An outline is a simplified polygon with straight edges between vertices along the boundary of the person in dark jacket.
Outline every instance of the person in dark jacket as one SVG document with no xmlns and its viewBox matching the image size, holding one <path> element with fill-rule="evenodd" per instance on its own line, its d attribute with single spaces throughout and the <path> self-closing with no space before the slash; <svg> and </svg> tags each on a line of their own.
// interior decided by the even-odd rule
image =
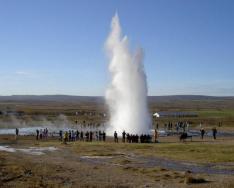
<svg viewBox="0 0 234 188">
<path fill-rule="evenodd" d="M 118 140 L 118 135 L 116 131 L 114 133 L 114 142 L 116 142 L 117 144 Z"/>
<path fill-rule="evenodd" d="M 203 127 L 200 131 L 201 133 L 201 139 L 203 140 L 205 133 L 205 131 Z"/>
<path fill-rule="evenodd" d="M 217 131 L 216 127 L 215 126 L 212 130 L 214 140 L 215 138 L 216 140 Z"/>
<path fill-rule="evenodd" d="M 103 140 L 105 143 L 106 139 L 106 134 L 103 130 L 102 136 L 103 134 Z"/>
<path fill-rule="evenodd" d="M 37 128 L 36 133 L 36 140 L 40 139 L 39 138 L 39 130 Z"/>
<path fill-rule="evenodd" d="M 126 133 L 127 132 L 123 131 L 122 136 L 122 142 L 125 143 Z"/>
<path fill-rule="evenodd" d="M 17 127 L 15 130 L 15 138 L 16 140 L 19 134 L 19 129 Z"/>
</svg>

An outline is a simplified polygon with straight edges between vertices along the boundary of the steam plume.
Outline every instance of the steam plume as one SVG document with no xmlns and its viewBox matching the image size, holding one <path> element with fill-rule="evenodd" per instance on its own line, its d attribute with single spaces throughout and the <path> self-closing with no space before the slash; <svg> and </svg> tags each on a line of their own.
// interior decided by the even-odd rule
<svg viewBox="0 0 234 188">
<path fill-rule="evenodd" d="M 151 122 L 148 112 L 147 103 L 147 87 L 146 78 L 142 61 L 143 57 L 143 53 L 141 49 L 138 49 L 133 55 L 130 51 L 128 45 L 128 40 L 126 36 L 122 37 L 121 31 L 121 27 L 119 21 L 117 13 L 112 19 L 111 26 L 111 31 L 108 37 L 105 45 L 106 47 L 107 53 L 110 59 L 109 70 L 111 74 L 111 83 L 106 92 L 106 100 L 110 110 L 111 116 L 110 123 L 110 127 L 107 131 L 111 134 L 116 130 L 119 134 L 124 130 L 127 132 L 137 134 L 148 133 Z"/>
</svg>

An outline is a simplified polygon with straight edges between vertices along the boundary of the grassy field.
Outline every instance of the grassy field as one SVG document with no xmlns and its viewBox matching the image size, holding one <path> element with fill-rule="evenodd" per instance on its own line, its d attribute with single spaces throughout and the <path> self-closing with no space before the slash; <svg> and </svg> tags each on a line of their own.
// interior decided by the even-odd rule
<svg viewBox="0 0 234 188">
<path fill-rule="evenodd" d="M 114 154 L 112 153 L 122 152 L 122 153 L 130 151 L 138 155 L 149 156 L 156 156 L 176 160 L 180 160 L 192 162 L 207 163 L 234 162 L 234 141 L 229 141 L 231 142 L 226 141 L 224 142 L 220 141 L 216 142 L 211 141 L 203 142 L 199 142 L 193 141 L 195 142 L 179 143 L 178 142 L 174 143 L 148 144 L 119 144 L 113 145 L 113 143 L 81 143 L 77 145 L 72 146 L 75 151 L 80 154 L 104 156 L 109 156 Z"/>
<path fill-rule="evenodd" d="M 28 122 L 36 120 L 40 117 L 50 121 L 56 121 L 61 114 L 65 115 L 68 120 L 73 123 L 77 120 L 82 124 L 85 120 L 86 124 L 91 123 L 101 124 L 108 121 L 109 117 L 108 109 L 103 98 L 90 98 L 74 99 L 71 97 L 67 96 L 66 100 L 53 101 L 53 95 L 51 100 L 46 100 L 37 96 L 37 100 L 29 100 L 24 99 L 20 100 L 9 100 L 11 99 L 0 101 L 0 111 L 4 112 L 8 111 L 15 112 L 23 112 L 22 114 L 15 117 L 20 120 Z M 153 112 L 166 111 L 171 111 L 173 112 L 178 111 L 183 112 L 188 111 L 197 113 L 199 117 L 169 118 L 152 119 L 155 126 L 157 122 L 163 128 L 164 124 L 169 122 L 186 121 L 190 122 L 192 127 L 199 128 L 198 126 L 201 122 L 209 128 L 216 126 L 218 126 L 219 122 L 222 122 L 222 129 L 234 130 L 234 102 L 233 98 L 218 97 L 174 96 L 167 97 L 149 97 L 149 110 L 152 116 Z M 3 121 L 10 121 L 11 116 L 0 115 L 0 127 Z M 76 112 L 80 112 L 80 116 L 76 116 Z M 95 114 L 89 115 L 90 112 Z M 106 113 L 106 116 L 101 116 Z"/>
<path fill-rule="evenodd" d="M 36 141 L 34 137 L 26 136 L 22 136 L 16 141 L 13 136 L 0 136 L 0 145 L 7 145 L 15 148 L 44 147 L 52 146 L 59 149 L 54 152 L 46 152 L 46 154 L 41 156 L 32 155 L 18 152 L 14 153 L 0 152 L 0 183 L 2 183 L 2 187 L 72 187 L 160 187 L 202 187 L 206 188 L 211 187 L 222 187 L 229 188 L 234 186 L 233 175 L 201 173 L 193 173 L 188 176 L 195 181 L 187 182 L 188 177 L 184 169 L 179 170 L 167 168 L 160 163 L 161 160 L 175 163 L 179 168 L 181 164 L 194 165 L 204 165 L 211 164 L 221 169 L 233 169 L 234 157 L 234 138 L 220 138 L 216 141 L 207 138 L 203 143 L 197 138 L 193 142 L 179 143 L 177 137 L 168 137 L 160 138 L 161 143 L 153 144 L 138 144 L 114 143 L 111 137 L 106 143 L 100 142 L 71 142 L 67 144 L 63 144 L 56 139 L 52 139 L 41 141 Z M 196 181 L 203 181 L 197 184 Z"/>
<path fill-rule="evenodd" d="M 135 144 L 113 143 L 113 138 L 108 138 L 107 143 L 99 142 L 72 142 L 67 144 L 63 144 L 55 138 L 41 141 L 36 141 L 34 137 L 28 136 L 21 136 L 16 141 L 13 136 L 6 136 L 0 136 L 0 146 L 5 145 L 15 148 L 23 149 L 31 147 L 45 147 L 52 146 L 59 149 L 54 152 L 47 152 L 43 155 L 39 156 L 27 154 L 22 152 L 9 153 L 0 151 L 0 187 L 18 187 L 22 188 L 29 187 L 111 187 L 171 187 L 222 188 L 220 187 L 229 188 L 234 187 L 234 179 L 233 175 L 229 174 L 216 173 L 217 168 L 225 170 L 234 170 L 234 138 L 228 137 L 220 137 L 216 140 L 207 137 L 202 141 L 197 137 L 193 138 L 193 141 L 179 142 L 178 136 L 160 137 L 158 144 Z M 107 122 L 109 118 L 108 110 L 103 100 L 98 100 L 95 98 L 85 98 L 81 100 L 67 99 L 65 101 L 21 100 L 13 100 L 9 99 L 0 102 L 0 111 L 5 112 L 24 112 L 20 115 L 0 115 L 0 128 L 4 127 L 15 127 L 14 121 L 22 122 L 45 121 L 56 122 L 61 114 L 65 116 L 68 121 L 72 123 L 76 120 L 80 123 L 100 123 Z M 156 98 L 152 97 L 149 100 L 149 110 L 151 114 L 160 111 L 188 111 L 197 113 L 199 117 L 169 118 L 165 118 L 153 119 L 153 124 L 159 123 L 160 128 L 164 128 L 164 124 L 169 122 L 188 121 L 193 129 L 198 129 L 201 121 L 206 130 L 208 130 L 215 126 L 221 131 L 234 131 L 234 98 L 186 97 L 175 96 L 177 97 Z M 186 169 L 192 169 L 197 166 L 201 169 L 208 168 L 208 171 L 203 171 L 187 175 Z M 212 175 L 209 165 L 214 166 L 215 168 Z M 176 168 L 171 168 L 166 163 L 172 163 Z M 187 181 L 190 176 L 195 179 L 192 181 Z M 74 114 L 77 112 L 82 113 L 78 117 Z M 222 126 L 218 127 L 218 122 L 222 122 Z M 88 115 L 91 111 L 94 115 Z M 107 114 L 105 117 L 99 114 Z"/>
<path fill-rule="evenodd" d="M 219 118 L 233 118 L 234 116 L 234 110 L 200 110 L 202 111 L 197 111 L 197 112 L 199 116 L 199 117 L 206 118 L 212 117 L 216 118 L 214 117 Z"/>
<path fill-rule="evenodd" d="M 193 141 L 180 142 L 177 136 L 161 137 L 159 138 L 160 143 L 147 144 L 123 143 L 113 143 L 113 138 L 108 138 L 108 142 L 71 142 L 67 144 L 69 145 L 64 145 L 56 139 L 38 142 L 34 138 L 29 136 L 23 137 L 17 141 L 14 141 L 14 136 L 10 140 L 7 135 L 5 140 L 3 135 L 1 143 L 7 144 L 8 143 L 14 143 L 18 145 L 33 146 L 48 147 L 46 146 L 67 147 L 78 153 L 80 155 L 106 156 L 110 156 L 116 153 L 121 153 L 130 152 L 134 153 L 138 155 L 147 156 L 157 156 L 174 160 L 178 160 L 194 162 L 203 163 L 211 163 L 234 162 L 234 138 L 226 137 L 222 137 L 215 140 L 211 138 L 206 138 L 203 141 L 199 138 L 193 138 Z"/>
</svg>

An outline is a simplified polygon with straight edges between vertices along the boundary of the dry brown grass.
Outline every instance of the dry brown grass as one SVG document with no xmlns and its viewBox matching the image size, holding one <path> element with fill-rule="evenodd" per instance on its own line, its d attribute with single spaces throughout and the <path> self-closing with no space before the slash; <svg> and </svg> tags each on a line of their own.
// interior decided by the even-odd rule
<svg viewBox="0 0 234 188">
<path fill-rule="evenodd" d="M 189 162 L 194 161 L 204 162 L 207 161 L 226 162 L 228 158 L 232 160 L 232 156 L 233 140 L 225 140 L 223 144 L 219 142 L 201 143 L 205 146 L 201 146 L 199 142 L 189 143 L 185 144 L 181 143 L 172 143 L 174 138 L 170 138 L 167 142 L 160 144 L 116 144 L 112 142 L 103 143 L 95 142 L 91 143 L 85 142 L 68 143 L 68 145 L 61 144 L 59 141 L 53 139 L 46 141 L 39 142 L 30 137 L 22 137 L 16 142 L 10 138 L 0 137 L 0 144 L 4 143 L 14 147 L 47 146 L 54 146 L 60 149 L 53 153 L 48 153 L 42 156 L 33 156 L 20 153 L 12 153 L 0 152 L 0 182 L 3 187 L 81 187 L 158 187 L 162 186 L 171 187 L 202 187 L 206 188 L 211 187 L 228 188 L 234 186 L 233 176 L 214 175 L 204 174 L 192 174 L 188 178 L 184 173 L 154 166 L 148 167 L 133 166 L 138 162 L 130 158 L 126 158 L 126 153 L 144 156 L 152 155 L 159 156 L 166 156 L 172 159 L 185 159 Z M 119 164 L 117 165 L 112 165 L 100 163 L 91 163 L 80 160 L 79 156 L 112 156 L 108 161 L 112 164 Z M 186 153 L 192 147 L 195 152 L 190 155 Z M 213 156 L 215 149 L 218 157 L 214 161 Z M 185 152 L 186 157 L 183 157 L 181 150 Z M 205 183 L 200 182 L 204 180 L 209 181 Z M 207 151 L 212 153 L 210 155 L 206 154 Z M 187 183 L 184 185 L 185 179 Z M 226 145 L 228 146 L 225 150 Z"/>
</svg>

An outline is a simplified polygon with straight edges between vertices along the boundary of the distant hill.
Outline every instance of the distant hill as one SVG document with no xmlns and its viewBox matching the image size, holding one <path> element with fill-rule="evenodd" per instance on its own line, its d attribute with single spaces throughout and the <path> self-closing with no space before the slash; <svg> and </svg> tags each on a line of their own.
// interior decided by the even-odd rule
<svg viewBox="0 0 234 188">
<path fill-rule="evenodd" d="M 57 102 L 104 102 L 104 97 L 94 96 L 96 97 L 88 96 L 80 96 L 62 95 L 13 95 L 11 96 L 0 96 L 0 101 L 4 101 L 20 102 Z"/>
<path fill-rule="evenodd" d="M 0 109 L 4 110 L 8 109 L 21 111 L 35 111 L 33 112 L 45 110 L 47 113 L 48 109 L 51 111 L 64 111 L 64 109 L 68 110 L 85 109 L 94 109 L 105 110 L 109 108 L 106 105 L 105 98 L 102 96 L 80 96 L 58 95 L 14 95 L 10 96 L 0 96 Z M 234 110 L 234 96 L 226 97 L 205 96 L 199 95 L 172 95 L 170 96 L 148 96 L 148 100 L 149 108 L 151 112 L 160 111 L 194 111 L 202 109 L 229 110 Z"/>
<path fill-rule="evenodd" d="M 186 100 L 190 101 L 203 100 L 234 100 L 234 96 L 213 96 L 197 95 L 170 95 L 168 96 L 148 96 L 148 100 L 152 102 L 153 101 L 171 101 Z"/>
<path fill-rule="evenodd" d="M 10 96 L 0 96 L 0 101 L 16 101 L 20 102 L 33 101 L 38 101 L 38 102 L 42 101 L 49 102 L 47 101 L 56 102 L 104 102 L 104 100 L 105 100 L 103 96 L 82 96 L 62 95 L 14 95 Z M 148 96 L 148 101 L 151 102 L 163 102 L 168 101 L 166 102 L 173 101 L 190 101 L 209 100 L 213 101 L 218 100 L 234 100 L 234 96 L 223 97 L 221 96 L 213 96 L 193 95 L 172 95 L 168 96 Z"/>
</svg>

